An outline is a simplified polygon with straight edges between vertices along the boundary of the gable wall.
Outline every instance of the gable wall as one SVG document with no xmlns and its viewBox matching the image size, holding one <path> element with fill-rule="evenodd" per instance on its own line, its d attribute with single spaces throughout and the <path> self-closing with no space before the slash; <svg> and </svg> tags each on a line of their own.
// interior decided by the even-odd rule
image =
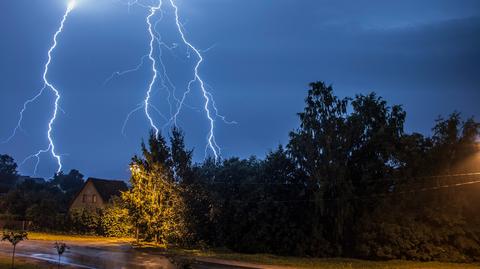
<svg viewBox="0 0 480 269">
<path fill-rule="evenodd" d="M 105 204 L 100 195 L 96 189 L 91 181 L 88 181 L 82 190 L 77 196 L 73 202 L 70 207 L 70 210 L 77 209 L 89 209 L 102 208 L 106 205 Z M 92 200 L 93 195 L 97 196 L 96 197 L 96 202 L 95 204 Z M 84 202 L 84 194 L 86 199 Z"/>
</svg>

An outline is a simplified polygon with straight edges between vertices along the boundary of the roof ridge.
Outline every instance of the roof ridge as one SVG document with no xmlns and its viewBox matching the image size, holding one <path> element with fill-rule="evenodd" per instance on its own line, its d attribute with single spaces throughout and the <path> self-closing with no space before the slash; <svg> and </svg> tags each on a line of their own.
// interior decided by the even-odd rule
<svg viewBox="0 0 480 269">
<path fill-rule="evenodd" d="M 90 178 L 87 178 L 87 182 L 89 180 L 104 181 L 108 181 L 112 182 L 111 181 L 115 182 L 119 181 L 120 182 L 125 182 L 125 180 L 119 179 L 105 179 L 92 177 L 88 177 Z"/>
</svg>

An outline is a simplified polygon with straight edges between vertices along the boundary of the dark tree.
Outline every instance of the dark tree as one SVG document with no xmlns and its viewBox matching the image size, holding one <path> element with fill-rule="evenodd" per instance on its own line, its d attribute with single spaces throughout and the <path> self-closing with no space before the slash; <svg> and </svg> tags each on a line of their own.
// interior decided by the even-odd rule
<svg viewBox="0 0 480 269">
<path fill-rule="evenodd" d="M 15 185 L 18 179 L 17 166 L 13 158 L 7 155 L 0 155 L 0 193 L 5 193 Z"/>
<path fill-rule="evenodd" d="M 312 243 L 321 241 L 326 238 L 333 243 L 330 249 L 337 255 L 342 254 L 342 243 L 344 239 L 344 229 L 352 212 L 348 199 L 352 193 L 351 183 L 348 178 L 348 173 L 347 169 L 349 150 L 352 143 L 347 120 L 347 108 L 349 99 L 341 99 L 334 95 L 333 88 L 322 82 L 311 83 L 306 102 L 304 112 L 300 113 L 300 128 L 290 134 L 291 139 L 288 145 L 289 153 L 296 165 L 305 176 L 307 187 L 304 199 L 313 201 L 306 205 L 310 214 L 306 215 L 305 225 L 309 225 L 312 236 Z M 329 232 L 325 233 L 325 227 Z M 317 248 L 312 245 L 312 249 Z"/>
<path fill-rule="evenodd" d="M 52 179 L 51 183 L 56 186 L 65 193 L 67 198 L 69 199 L 73 199 L 73 196 L 80 191 L 80 190 L 83 186 L 84 182 L 84 177 L 78 170 L 72 169 L 67 175 L 62 172 L 55 174 L 53 179 Z"/>
<path fill-rule="evenodd" d="M 171 153 L 174 173 L 175 175 L 175 180 L 178 182 L 193 182 L 193 173 L 192 162 L 193 150 L 187 150 L 185 146 L 184 137 L 183 132 L 176 127 L 172 129 L 172 134 L 170 139 L 171 147 Z"/>
</svg>

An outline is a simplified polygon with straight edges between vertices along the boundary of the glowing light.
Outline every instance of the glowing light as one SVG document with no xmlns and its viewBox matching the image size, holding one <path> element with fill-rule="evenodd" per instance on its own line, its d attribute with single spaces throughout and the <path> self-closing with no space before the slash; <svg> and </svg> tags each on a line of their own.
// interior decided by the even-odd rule
<svg viewBox="0 0 480 269">
<path fill-rule="evenodd" d="M 68 6 L 67 10 L 69 11 L 73 10 L 76 6 L 77 4 L 75 0 L 71 0 L 68 5 Z"/>
<path fill-rule="evenodd" d="M 63 31 L 65 23 L 70 13 L 75 6 L 75 2 L 71 0 L 64 14 L 59 27 L 53 37 L 53 43 L 47 53 L 48 59 L 44 66 L 44 71 L 42 76 L 44 85 L 37 95 L 25 102 L 20 113 L 20 118 L 17 125 L 8 141 L 13 138 L 18 130 L 21 129 L 21 124 L 23 120 L 23 116 L 29 104 L 36 101 L 48 88 L 55 96 L 53 113 L 48 123 L 47 139 L 49 143 L 47 148 L 39 150 L 38 152 L 27 157 L 21 164 L 22 165 L 30 159 L 35 158 L 36 162 L 34 170 L 34 174 L 36 174 L 40 160 L 40 155 L 49 152 L 56 161 L 58 166 L 56 172 L 59 173 L 62 169 L 62 163 L 61 156 L 57 153 L 52 132 L 54 124 L 57 118 L 58 111 L 61 110 L 59 104 L 61 97 L 60 92 L 48 79 L 49 68 L 52 61 L 52 52 L 56 49 L 58 37 Z"/>
</svg>

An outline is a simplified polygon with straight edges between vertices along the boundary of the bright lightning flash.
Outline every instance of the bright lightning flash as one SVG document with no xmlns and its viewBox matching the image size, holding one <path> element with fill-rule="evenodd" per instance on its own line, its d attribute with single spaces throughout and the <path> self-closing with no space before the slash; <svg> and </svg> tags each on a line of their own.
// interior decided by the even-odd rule
<svg viewBox="0 0 480 269">
<path fill-rule="evenodd" d="M 210 110 L 211 100 L 211 94 L 206 88 L 204 81 L 199 74 L 199 69 L 202 64 L 204 59 L 200 51 L 187 40 L 184 32 L 183 27 L 180 22 L 178 6 L 175 4 L 174 0 L 169 0 L 170 4 L 171 4 L 175 11 L 175 22 L 179 33 L 184 44 L 194 51 L 198 59 L 194 69 L 194 78 L 189 83 L 187 92 L 184 94 L 181 105 L 185 99 L 186 94 L 191 91 L 191 86 L 196 82 L 198 82 L 204 98 L 205 102 L 204 108 L 208 119 L 210 123 L 210 128 L 209 133 L 207 138 L 208 144 L 214 155 L 216 161 L 220 159 L 221 150 L 216 141 L 214 132 L 215 128 L 215 121 Z M 178 115 L 181 107 L 180 105 L 175 116 L 175 122 Z"/>
<path fill-rule="evenodd" d="M 73 0 L 69 2 L 68 7 L 67 9 L 71 11 L 72 10 L 74 9 L 77 4 L 75 0 Z"/>
<path fill-rule="evenodd" d="M 38 152 L 27 157 L 21 164 L 22 166 L 27 161 L 33 158 L 36 159 L 34 174 L 36 174 L 40 160 L 40 155 L 46 153 L 50 152 L 52 156 L 56 161 L 58 167 L 55 173 L 59 173 L 62 169 L 62 163 L 61 156 L 57 153 L 52 133 L 53 131 L 53 126 L 56 120 L 58 112 L 60 109 L 59 104 L 61 97 L 59 90 L 50 82 L 48 78 L 49 68 L 52 61 L 52 52 L 56 49 L 58 37 L 63 31 L 65 23 L 70 13 L 74 8 L 76 4 L 74 0 L 69 3 L 61 21 L 60 25 L 53 37 L 53 43 L 48 52 L 48 60 L 44 66 L 43 79 L 44 85 L 37 95 L 25 102 L 20 113 L 20 118 L 11 136 L 7 139 L 6 143 L 13 138 L 18 130 L 21 129 L 21 124 L 23 120 L 24 114 L 29 104 L 36 101 L 44 92 L 47 89 L 51 91 L 55 96 L 53 113 L 48 123 L 48 127 L 47 136 L 49 143 L 47 148 L 38 151 Z"/>
<path fill-rule="evenodd" d="M 186 99 L 193 89 L 194 85 L 198 84 L 204 99 L 204 103 L 203 107 L 210 125 L 207 137 L 207 144 L 205 149 L 206 155 L 209 148 L 212 152 L 217 162 L 221 157 L 221 150 L 216 141 L 215 132 L 216 118 L 220 119 L 227 124 L 237 124 L 234 121 L 228 122 L 225 117 L 219 114 L 217 107 L 209 88 L 200 75 L 200 68 L 204 61 L 202 51 L 196 48 L 187 38 L 182 24 L 179 17 L 179 9 L 174 0 L 165 0 L 169 2 L 174 11 L 176 29 L 181 38 L 182 42 L 188 49 L 188 55 L 192 50 L 197 59 L 193 70 L 194 76 L 188 83 L 187 88 L 180 100 L 175 96 L 175 87 L 168 76 L 165 66 L 162 59 L 162 47 L 172 51 L 177 48 L 177 43 L 170 47 L 161 41 L 161 36 L 155 27 L 162 19 L 158 20 L 154 25 L 151 20 L 159 13 L 163 19 L 163 9 L 162 11 L 163 0 L 158 0 L 158 5 L 154 6 L 140 3 L 140 0 L 134 0 L 127 2 L 128 7 L 136 5 L 149 9 L 150 12 L 146 18 L 146 22 L 150 38 L 149 46 L 150 48 L 148 56 L 152 64 L 152 77 L 143 104 L 139 105 L 128 114 L 122 129 L 122 133 L 125 134 L 126 125 L 133 113 L 143 109 L 150 124 L 158 137 L 159 129 L 156 124 L 150 113 L 150 108 L 152 108 L 164 118 L 158 109 L 151 104 L 153 89 L 160 77 L 162 86 L 168 93 L 167 100 L 171 108 L 170 97 L 177 103 L 176 112 L 171 113 L 171 117 L 163 127 L 162 130 L 172 124 L 177 127 L 177 121 L 183 107 L 194 108 L 186 105 Z M 137 71 L 144 63 L 142 58 L 140 64 L 133 69 L 113 73 L 111 77 L 107 79 L 107 82 L 115 76 L 120 76 L 130 72 Z M 156 60 L 155 55 L 154 44 L 157 41 L 159 54 Z M 163 68 L 161 73 L 157 68 L 158 63 Z M 174 90 L 171 93 L 169 89 Z"/>
<path fill-rule="evenodd" d="M 159 128 L 156 126 L 152 117 L 150 114 L 150 102 L 152 91 L 157 79 L 158 75 L 158 71 L 156 65 L 156 60 L 154 56 L 154 47 L 155 37 L 152 22 L 151 20 L 161 8 L 163 2 L 160 0 L 158 5 L 150 8 L 150 14 L 147 16 L 146 21 L 148 25 L 148 30 L 150 37 L 150 44 L 149 42 L 150 49 L 149 54 L 149 58 L 152 63 L 152 68 L 153 76 L 148 88 L 147 95 L 145 99 L 144 104 L 145 113 L 148 119 L 151 126 L 155 131 L 156 137 L 160 136 L 159 135 Z"/>
</svg>

